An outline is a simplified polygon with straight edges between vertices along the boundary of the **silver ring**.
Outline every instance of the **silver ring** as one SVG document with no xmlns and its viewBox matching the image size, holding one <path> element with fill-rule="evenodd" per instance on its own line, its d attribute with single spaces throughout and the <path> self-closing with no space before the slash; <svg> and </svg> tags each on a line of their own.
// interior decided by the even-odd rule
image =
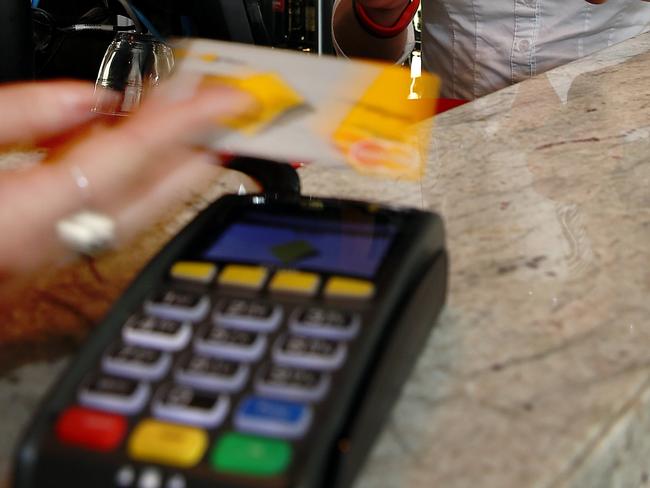
<svg viewBox="0 0 650 488">
<path fill-rule="evenodd" d="M 115 223 L 113 219 L 105 214 L 88 209 L 84 209 L 60 220 L 56 224 L 56 233 L 61 242 L 74 252 L 88 256 L 93 256 L 113 248 L 115 244 Z M 90 202 L 91 191 L 89 180 L 78 166 L 73 166 L 70 171 L 76 185 L 82 193 L 86 205 Z"/>
</svg>

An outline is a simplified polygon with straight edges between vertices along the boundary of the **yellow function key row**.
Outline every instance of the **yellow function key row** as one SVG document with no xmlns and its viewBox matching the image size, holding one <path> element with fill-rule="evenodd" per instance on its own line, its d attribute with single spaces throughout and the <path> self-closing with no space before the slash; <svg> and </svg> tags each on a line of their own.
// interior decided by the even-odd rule
<svg viewBox="0 0 650 488">
<path fill-rule="evenodd" d="M 269 282 L 269 290 L 273 292 L 282 292 L 312 296 L 316 294 L 321 282 L 321 277 L 315 273 L 293 270 L 277 270 Z M 269 275 L 269 270 L 262 266 L 234 264 L 224 266 L 218 278 L 219 284 L 257 290 L 261 290 L 264 286 Z M 367 280 L 338 276 L 333 276 L 327 282 L 324 289 L 324 296 L 334 298 L 368 299 L 375 295 L 375 286 L 373 282 Z M 171 271 L 171 277 L 205 283 L 212 282 L 217 272 L 217 266 L 212 263 L 187 261 L 181 261 L 174 264 Z"/>
<path fill-rule="evenodd" d="M 191 468 L 200 462 L 208 446 L 208 436 L 206 432 L 197 428 L 173 424 L 152 419 L 145 419 L 136 426 L 128 442 L 128 452 L 131 458 L 138 461 L 151 462 L 182 468 Z"/>
</svg>

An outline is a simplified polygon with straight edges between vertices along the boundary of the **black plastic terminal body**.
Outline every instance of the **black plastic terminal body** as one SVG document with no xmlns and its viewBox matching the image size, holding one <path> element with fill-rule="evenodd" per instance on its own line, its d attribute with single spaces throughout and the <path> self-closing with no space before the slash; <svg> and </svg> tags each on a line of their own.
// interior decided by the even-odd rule
<svg viewBox="0 0 650 488">
<path fill-rule="evenodd" d="M 350 352 L 343 371 L 333 383 L 325 404 L 316 413 L 312 430 L 305 441 L 296 444 L 296 461 L 286 475 L 272 479 L 218 477 L 203 463 L 190 469 L 181 470 L 189 488 L 299 488 L 343 488 L 351 485 L 400 392 L 445 302 L 447 282 L 447 259 L 442 221 L 436 214 L 414 210 L 398 210 L 361 202 L 304 197 L 281 190 L 285 195 L 252 195 L 223 197 L 205 210 L 167 245 L 143 270 L 93 333 L 48 394 L 24 435 L 16 451 L 11 485 L 16 488 L 84 487 L 107 488 L 112 486 L 116 470 L 127 463 L 141 469 L 148 464 L 130 459 L 124 445 L 115 452 L 101 454 L 59 444 L 52 428 L 61 412 L 74 403 L 79 385 L 120 331 L 125 322 L 157 285 L 165 280 L 172 264 L 180 258 L 191 256 L 243 210 L 256 206 L 330 219 L 353 214 L 371 214 L 396 224 L 399 230 L 375 279 L 377 294 L 369 305 L 360 309 L 364 315 L 364 330 L 359 341 Z M 155 466 L 168 475 L 180 471 L 163 465 Z"/>
</svg>

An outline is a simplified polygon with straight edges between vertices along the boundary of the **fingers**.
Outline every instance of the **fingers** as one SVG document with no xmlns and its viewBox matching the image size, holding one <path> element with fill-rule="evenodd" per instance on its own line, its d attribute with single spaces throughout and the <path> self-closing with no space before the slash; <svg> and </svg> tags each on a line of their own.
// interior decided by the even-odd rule
<svg viewBox="0 0 650 488">
<path fill-rule="evenodd" d="M 83 138 L 71 141 L 65 149 L 50 156 L 47 164 L 38 166 L 29 171 L 4 175 L 0 180 L 0 225 L 6 237 L 0 240 L 0 271 L 32 269 L 61 255 L 65 250 L 57 240 L 54 230 L 56 222 L 88 207 L 115 217 L 124 222 L 122 234 L 126 237 L 149 225 L 153 216 L 166 208 L 173 195 L 187 195 L 187 190 L 199 188 L 219 175 L 213 161 L 188 149 L 187 141 L 207 128 L 216 127 L 219 121 L 247 110 L 254 104 L 248 97 L 229 88 L 209 87 L 198 91 L 194 96 L 161 100 L 153 99 L 134 115 L 112 127 L 97 126 Z M 48 121 L 31 118 L 31 131 L 37 123 L 40 133 L 48 132 L 41 129 L 75 119 L 69 115 L 54 122 L 56 117 L 50 114 Z M 59 109 L 67 106 L 69 111 L 92 102 L 92 92 L 90 98 L 72 96 L 60 102 Z M 21 104 L 27 92 L 53 107 L 56 102 L 39 91 L 19 91 L 12 92 L 21 95 Z M 81 174 L 89 183 L 89 192 L 79 188 L 79 180 L 75 180 L 74 173 Z M 22 127 L 30 127 L 21 118 Z M 184 160 L 191 152 L 190 163 Z M 78 93 L 75 86 L 71 92 Z"/>
<path fill-rule="evenodd" d="M 74 187 L 73 176 L 54 172 L 54 166 L 45 166 L 36 171 L 14 173 L 0 180 L 0 220 L 5 236 L 0 242 L 0 273 L 8 270 L 23 272 L 37 268 L 45 263 L 74 256 L 58 239 L 54 231 L 56 222 L 83 209 L 85 204 L 81 190 Z M 102 207 L 93 209 L 114 218 L 118 245 L 125 243 L 144 230 L 149 229 L 168 212 L 208 190 L 225 170 L 215 164 L 216 157 L 207 153 L 178 148 L 159 160 L 158 170 L 151 173 L 150 178 L 128 196 L 123 193 L 116 193 L 113 201 Z M 91 182 L 91 191 L 96 182 Z"/>
<path fill-rule="evenodd" d="M 56 222 L 84 209 L 85 203 L 81 189 L 75 188 L 73 176 L 55 172 L 55 166 L 49 165 L 34 171 L 13 173 L 0 179 L 0 223 L 5 237 L 0 240 L 0 272 L 24 272 L 73 255 L 58 239 L 54 231 Z M 92 209 L 115 219 L 117 245 L 122 245 L 141 232 L 148 229 L 172 210 L 178 209 L 180 204 L 194 200 L 197 195 L 205 194 L 226 170 L 216 165 L 216 157 L 208 153 L 178 148 L 161 160 L 148 179 L 127 195 L 123 193 L 116 193 L 112 202 L 104 206 Z M 91 191 L 96 182 L 90 182 Z"/>
<path fill-rule="evenodd" d="M 28 83 L 3 86 L 0 90 L 0 105 L 2 112 L 0 119 L 0 146 L 12 144 L 28 144 L 60 134 L 91 119 L 94 115 L 91 111 L 93 104 L 93 85 L 88 83 L 68 81 Z"/>
<path fill-rule="evenodd" d="M 219 121 L 249 110 L 253 105 L 253 100 L 241 92 L 225 87 L 202 88 L 193 98 L 168 101 L 153 100 L 123 123 L 102 132 L 77 144 L 60 157 L 60 169 L 67 172 L 77 164 L 93 185 L 92 204 L 100 208 L 109 204 L 118 196 L 125 197 L 146 182 L 162 158 L 175 147 L 188 145 L 196 135 L 208 129 L 218 127 Z"/>
</svg>

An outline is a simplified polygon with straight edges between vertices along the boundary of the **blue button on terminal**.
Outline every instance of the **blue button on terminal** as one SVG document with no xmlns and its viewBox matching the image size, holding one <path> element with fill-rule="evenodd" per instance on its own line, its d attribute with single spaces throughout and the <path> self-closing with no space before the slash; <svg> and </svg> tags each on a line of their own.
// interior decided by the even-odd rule
<svg viewBox="0 0 650 488">
<path fill-rule="evenodd" d="M 243 399 L 235 415 L 234 422 L 237 429 L 241 431 L 288 439 L 298 439 L 305 435 L 311 423 L 313 413 L 310 406 L 295 402 L 272 399 L 255 395 Z"/>
</svg>

